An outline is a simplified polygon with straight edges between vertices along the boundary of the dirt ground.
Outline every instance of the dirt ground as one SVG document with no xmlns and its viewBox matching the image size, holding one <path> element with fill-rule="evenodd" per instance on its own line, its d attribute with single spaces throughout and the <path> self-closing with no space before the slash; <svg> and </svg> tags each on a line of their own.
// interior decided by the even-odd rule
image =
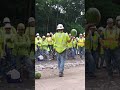
<svg viewBox="0 0 120 90">
<path fill-rule="evenodd" d="M 65 77 L 58 77 L 58 70 L 56 69 L 48 69 L 44 70 L 41 72 L 42 76 L 41 79 L 35 80 L 35 90 L 85 90 L 85 69 L 84 65 L 79 65 L 81 66 L 73 67 L 68 68 L 70 69 L 65 69 L 64 76 Z"/>
</svg>

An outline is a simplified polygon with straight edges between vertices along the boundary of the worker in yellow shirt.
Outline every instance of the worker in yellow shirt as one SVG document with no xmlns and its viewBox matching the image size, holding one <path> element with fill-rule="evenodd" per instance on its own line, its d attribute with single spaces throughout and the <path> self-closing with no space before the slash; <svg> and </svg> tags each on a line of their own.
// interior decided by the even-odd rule
<svg viewBox="0 0 120 90">
<path fill-rule="evenodd" d="M 116 18 L 116 22 L 114 28 L 115 26 L 116 34 L 116 41 L 117 45 L 114 50 L 114 58 L 115 56 L 114 68 L 112 69 L 117 70 L 118 70 L 120 76 L 120 54 L 119 56 L 120 48 L 120 16 L 117 16 Z"/>
<path fill-rule="evenodd" d="M 27 25 L 25 33 L 30 39 L 31 44 L 30 51 L 30 52 L 34 52 L 35 50 L 35 18 L 34 17 L 30 17 L 28 20 L 28 27 Z"/>
<path fill-rule="evenodd" d="M 97 30 L 100 37 L 99 38 L 98 46 L 98 50 L 100 61 L 100 68 L 103 68 L 104 60 L 105 62 L 104 54 L 103 41 L 102 41 L 104 38 L 104 33 L 103 35 L 104 29 L 103 27 L 99 27 L 98 30 Z"/>
<path fill-rule="evenodd" d="M 85 39 L 84 39 L 82 34 L 80 33 L 78 41 L 78 45 L 80 58 L 83 59 L 84 51 Z"/>
<path fill-rule="evenodd" d="M 42 54 L 43 56 L 47 56 L 47 60 L 51 60 L 49 57 L 49 49 L 47 40 L 45 36 L 42 36 L 41 47 Z"/>
<path fill-rule="evenodd" d="M 117 46 L 117 34 L 114 26 L 112 25 L 114 25 L 113 20 L 112 18 L 108 18 L 107 21 L 107 25 L 104 32 L 104 42 L 105 56 L 106 63 L 108 74 L 110 78 L 113 76 L 113 67 L 112 67 L 114 63 L 112 63 L 116 61 L 114 54 L 114 51 Z"/>
<path fill-rule="evenodd" d="M 74 54 L 77 55 L 77 41 L 75 37 L 73 39 L 73 44 Z"/>
<path fill-rule="evenodd" d="M 50 50 L 50 52 L 53 51 L 53 41 L 51 36 L 50 35 L 52 34 L 48 33 L 47 32 L 47 37 L 46 37 L 48 44 L 48 46 Z"/>
<path fill-rule="evenodd" d="M 8 24 L 5 24 L 4 29 L 5 30 L 4 33 L 4 46 L 6 59 L 8 62 L 10 66 L 15 66 L 15 57 L 13 56 L 14 42 L 14 34 L 12 32 L 12 27 L 10 23 L 6 23 Z"/>
<path fill-rule="evenodd" d="M 70 38 L 68 34 L 63 32 L 64 28 L 65 27 L 61 24 L 58 24 L 56 30 L 57 28 L 57 31 L 53 36 L 52 38 L 54 42 L 54 48 L 57 54 L 56 57 L 57 55 L 56 59 L 57 57 L 58 65 L 59 73 L 59 77 L 63 77 L 64 68 L 64 64 L 66 59 L 66 55 L 67 43 L 71 41 L 72 40 L 72 36 L 70 40 Z"/>
<path fill-rule="evenodd" d="M 17 63 L 17 67 L 20 68 L 18 67 L 24 68 L 20 66 L 24 65 L 26 68 L 26 69 L 29 73 L 29 77 L 27 78 L 31 78 L 29 79 L 34 78 L 34 63 L 32 63 L 32 62 L 29 55 L 30 41 L 29 37 L 26 35 L 25 35 L 24 31 L 25 33 L 25 25 L 23 23 L 19 23 L 17 26 L 17 34 L 15 38 L 14 43 L 16 48 L 14 49 L 16 49 L 16 53 L 15 53 L 17 57 L 16 59 Z"/>
<path fill-rule="evenodd" d="M 6 24 L 11 24 L 11 22 L 9 18 L 7 17 L 6 16 L 3 20 L 3 22 L 4 26 L 2 28 L 1 26 L 1 30 L 3 31 L 4 34 L 5 29 L 4 31 L 4 27 Z M 15 34 L 17 33 L 15 27 L 11 25 L 11 31 L 14 35 Z"/>
<path fill-rule="evenodd" d="M 39 37 L 39 33 L 37 33 L 35 39 L 35 52 L 36 50 L 35 54 L 35 58 L 36 60 L 41 53 L 41 49 L 40 51 L 41 47 L 40 49 L 41 45 L 41 40 L 42 40 L 40 36 Z"/>
<path fill-rule="evenodd" d="M 79 53 L 78 42 L 79 38 L 77 37 L 76 36 L 77 44 L 77 50 L 76 48 L 77 52 L 77 55 L 79 55 Z"/>
<path fill-rule="evenodd" d="M 68 58 L 67 56 L 68 60 L 71 56 L 72 59 L 75 59 L 75 55 L 73 47 L 74 47 L 73 40 L 73 38 L 71 41 L 67 43 L 67 48 L 69 52 L 70 50 L 70 53 L 67 53 L 68 55 L 67 54 Z M 69 35 L 70 39 L 72 37 L 70 33 Z"/>
<path fill-rule="evenodd" d="M 94 41 L 98 39 L 93 39 L 93 37 L 97 36 L 95 35 L 96 27 L 94 24 L 87 24 L 86 26 L 85 39 L 85 57 L 86 71 L 86 75 L 90 76 L 91 77 L 96 77 L 95 72 L 96 66 L 95 57 L 94 56 L 95 56 L 95 52 L 92 51 L 97 49 L 95 47 L 96 45 L 96 43 L 94 47 L 93 45 L 94 45 L 93 41 L 96 42 Z M 94 55 L 92 54 L 94 53 Z"/>
</svg>

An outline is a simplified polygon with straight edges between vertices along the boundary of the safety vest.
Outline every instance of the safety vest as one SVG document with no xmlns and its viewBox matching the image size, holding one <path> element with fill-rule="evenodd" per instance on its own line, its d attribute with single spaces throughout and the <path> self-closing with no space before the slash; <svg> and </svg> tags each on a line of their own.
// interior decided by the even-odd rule
<svg viewBox="0 0 120 90">
<path fill-rule="evenodd" d="M 28 36 L 24 34 L 25 35 L 20 36 L 18 33 L 15 38 L 15 43 L 14 41 L 15 45 L 15 48 L 12 50 L 14 50 L 14 54 L 20 56 L 29 56 L 30 42 L 30 40 Z"/>
<path fill-rule="evenodd" d="M 75 40 L 77 39 L 73 40 L 73 47 L 76 48 L 77 44 L 77 40 Z"/>
<path fill-rule="evenodd" d="M 11 33 L 9 34 L 4 34 L 5 44 L 7 48 L 12 48 L 13 50 L 14 46 L 14 38 L 15 38 L 13 34 Z M 9 42 L 8 40 L 9 38 Z"/>
<path fill-rule="evenodd" d="M 115 49 L 118 45 L 118 41 L 116 40 L 117 38 L 117 33 L 114 27 L 112 30 L 111 30 L 107 28 L 106 29 L 104 33 L 104 38 L 105 38 L 104 42 L 104 46 L 108 47 L 106 48 Z M 111 32 L 110 33 L 110 31 L 111 31 Z"/>
<path fill-rule="evenodd" d="M 52 37 L 47 37 L 46 40 L 47 38 L 48 45 L 53 45 Z"/>
<path fill-rule="evenodd" d="M 31 43 L 32 44 L 36 43 L 35 42 L 35 27 L 27 27 L 25 33 L 25 34 L 29 36 Z"/>
<path fill-rule="evenodd" d="M 42 39 L 40 37 L 39 40 L 36 36 L 35 39 L 35 45 L 40 47 L 41 45 L 41 43 Z"/>
<path fill-rule="evenodd" d="M 42 50 L 46 50 L 49 51 L 48 43 L 46 39 L 44 40 L 42 40 L 41 43 L 41 48 Z"/>
<path fill-rule="evenodd" d="M 94 36 L 92 36 L 92 48 L 93 50 L 97 50 L 98 46 L 98 44 L 99 34 L 96 32 L 94 32 Z"/>
<path fill-rule="evenodd" d="M 100 47 L 100 54 L 104 54 L 104 50 L 103 47 Z"/>
<path fill-rule="evenodd" d="M 52 38 L 53 38 L 54 42 L 54 46 L 55 50 L 59 53 L 61 53 L 66 50 L 67 46 L 67 41 L 70 40 L 70 39 L 67 33 L 64 33 L 58 32 L 54 34 Z"/>
<path fill-rule="evenodd" d="M 78 41 L 78 47 L 84 47 L 85 45 L 85 38 L 79 38 Z"/>
<path fill-rule="evenodd" d="M 68 44 L 67 42 L 67 46 L 68 50 L 69 48 L 73 48 L 74 44 L 73 46 L 73 40 L 71 40 Z"/>
<path fill-rule="evenodd" d="M 87 51 L 91 52 L 92 46 L 92 36 L 91 38 L 90 34 L 88 34 L 85 39 L 85 47 L 86 51 Z"/>
</svg>

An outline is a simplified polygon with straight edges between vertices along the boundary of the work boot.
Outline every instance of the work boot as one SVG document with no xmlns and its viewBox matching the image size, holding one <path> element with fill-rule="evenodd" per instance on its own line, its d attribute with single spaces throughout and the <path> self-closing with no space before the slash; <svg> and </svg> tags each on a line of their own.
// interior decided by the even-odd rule
<svg viewBox="0 0 120 90">
<path fill-rule="evenodd" d="M 63 77 L 63 72 L 60 72 L 59 75 L 59 77 Z"/>
</svg>

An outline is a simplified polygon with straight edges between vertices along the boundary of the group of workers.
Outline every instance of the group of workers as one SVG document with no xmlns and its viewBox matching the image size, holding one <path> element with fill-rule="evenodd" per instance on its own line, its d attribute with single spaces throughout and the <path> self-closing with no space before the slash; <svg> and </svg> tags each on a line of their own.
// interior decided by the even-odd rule
<svg viewBox="0 0 120 90">
<path fill-rule="evenodd" d="M 53 57 L 51 59 L 50 57 L 51 53 L 54 54 L 53 56 L 55 55 L 54 49 L 55 45 L 55 43 L 53 39 L 54 34 L 50 32 L 49 34 L 48 32 L 46 36 L 44 36 L 40 37 L 39 33 L 36 33 L 35 44 L 36 55 L 36 59 L 39 59 L 39 55 L 43 55 L 43 57 L 45 53 L 47 57 L 47 60 L 51 60 L 55 58 Z M 82 34 L 81 32 L 79 35 L 79 37 L 73 37 L 73 39 L 69 42 L 67 43 L 65 47 L 66 47 L 67 51 L 67 53 L 68 51 L 70 55 L 67 55 L 66 53 L 66 57 L 68 60 L 70 56 L 72 59 L 75 59 L 75 56 L 79 54 L 81 59 L 84 59 L 85 49 L 85 33 Z M 68 34 L 69 38 L 71 37 L 71 34 L 65 33 Z M 59 49 L 61 49 L 60 47 Z"/>
<path fill-rule="evenodd" d="M 6 73 L 11 70 L 14 69 L 18 70 L 20 72 L 23 67 L 25 66 L 27 70 L 29 73 L 29 78 L 34 78 L 34 64 L 32 56 L 34 55 L 35 51 L 34 45 L 35 41 L 35 21 L 34 17 L 30 17 L 28 20 L 28 26 L 25 26 L 25 24 L 21 23 L 18 24 L 16 28 L 11 24 L 10 18 L 6 17 L 3 20 L 3 24 L 5 24 L 1 27 L 0 28 L 0 78 L 6 77 Z"/>
<path fill-rule="evenodd" d="M 39 33 L 36 34 L 35 43 L 36 59 L 40 56 L 38 55 L 41 55 L 46 54 L 47 56 L 47 60 L 51 60 L 51 58 L 49 58 L 50 53 L 53 52 L 55 52 L 52 54 L 56 55 L 56 58 L 58 62 L 59 74 L 60 77 L 64 76 L 63 75 L 64 68 L 64 64 L 65 60 L 69 58 L 69 56 L 71 56 L 73 60 L 74 58 L 75 60 L 75 56 L 79 54 L 81 59 L 84 59 L 85 49 L 85 33 L 82 34 L 81 32 L 79 35 L 79 37 L 75 37 L 70 34 L 66 33 L 64 30 L 64 26 L 62 24 L 58 24 L 57 28 L 56 29 L 56 33 L 54 33 L 54 34 L 50 32 L 49 34 L 48 32 L 46 36 L 44 36 L 40 37 Z M 69 53 L 67 52 L 72 52 L 70 53 L 72 54 L 68 56 L 67 54 Z"/>
<path fill-rule="evenodd" d="M 105 67 L 108 74 L 109 78 L 112 78 L 114 74 L 115 71 L 119 73 L 120 76 L 120 54 L 119 56 L 120 52 L 120 16 L 117 16 L 115 21 L 115 23 L 113 18 L 108 18 L 106 24 L 107 22 L 107 24 L 105 28 L 103 27 L 96 28 L 96 25 L 94 24 L 88 24 L 86 25 L 85 46 L 85 53 L 86 69 L 86 75 L 87 75 L 91 77 L 96 77 L 96 72 L 97 70 Z"/>
</svg>

